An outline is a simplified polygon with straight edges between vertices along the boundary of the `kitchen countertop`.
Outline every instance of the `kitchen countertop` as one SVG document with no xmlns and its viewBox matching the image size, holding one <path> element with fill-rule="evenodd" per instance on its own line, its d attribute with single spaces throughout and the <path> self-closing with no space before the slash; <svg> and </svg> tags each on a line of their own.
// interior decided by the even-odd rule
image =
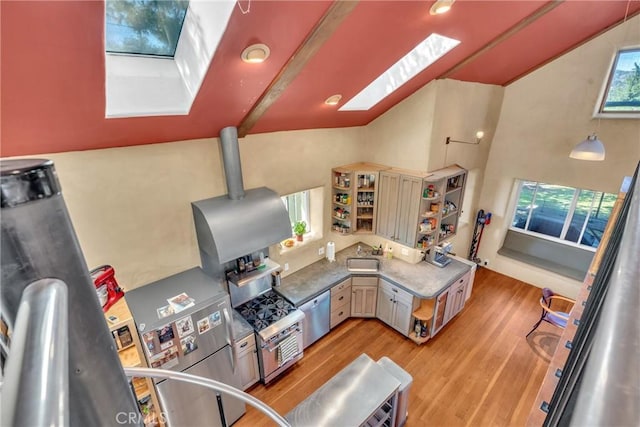
<svg viewBox="0 0 640 427">
<path fill-rule="evenodd" d="M 469 265 L 452 258 L 450 264 L 443 268 L 424 262 L 413 264 L 395 258 L 390 260 L 378 255 L 374 257 L 380 259 L 380 270 L 374 273 L 348 272 L 345 261 L 350 257 L 357 257 L 357 243 L 336 253 L 336 261 L 331 263 L 325 258 L 314 263 L 286 277 L 282 277 L 281 286 L 274 289 L 298 307 L 351 276 L 378 276 L 400 287 L 416 297 L 424 299 L 432 299 L 471 269 Z M 359 243 L 365 254 L 370 254 L 372 248 L 365 244 Z M 368 258 L 372 255 L 363 255 Z"/>
<path fill-rule="evenodd" d="M 292 426 L 354 426 L 363 424 L 374 412 L 380 406 L 394 394 L 401 384 L 399 380 L 365 354 L 362 354 L 313 393 L 285 416 Z"/>
<path fill-rule="evenodd" d="M 232 324 L 232 329 L 234 337 L 234 340 L 238 341 L 252 334 L 254 330 L 250 324 L 234 309 L 232 311 L 233 315 Z"/>
</svg>

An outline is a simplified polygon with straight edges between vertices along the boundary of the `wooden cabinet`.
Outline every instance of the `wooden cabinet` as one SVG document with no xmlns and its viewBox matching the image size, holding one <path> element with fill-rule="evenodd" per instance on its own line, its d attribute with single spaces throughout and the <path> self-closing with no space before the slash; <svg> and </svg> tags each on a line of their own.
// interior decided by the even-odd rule
<svg viewBox="0 0 640 427">
<path fill-rule="evenodd" d="M 412 295 L 387 281 L 383 279 L 379 279 L 379 283 L 376 312 L 376 317 L 406 336 L 409 335 L 412 313 L 414 308 L 414 299 Z"/>
<path fill-rule="evenodd" d="M 471 275 L 471 270 L 450 287 L 447 308 L 445 315 L 445 324 L 447 323 L 464 308 L 466 297 L 467 286 Z"/>
<path fill-rule="evenodd" d="M 424 179 L 419 210 L 419 218 L 416 239 L 416 247 L 420 249 L 426 249 L 453 236 L 457 233 L 466 183 L 467 171 L 459 166 L 454 165 L 432 172 Z"/>
<path fill-rule="evenodd" d="M 112 335 L 123 367 L 147 367 L 145 359 L 135 324 L 125 299 L 121 297 L 105 314 L 105 318 L 110 331 Z M 133 377 L 131 383 L 140 409 L 144 417 L 144 422 L 145 426 L 157 426 L 162 425 L 157 413 L 158 408 L 160 408 L 153 384 L 151 379 L 147 378 L 137 378 Z"/>
<path fill-rule="evenodd" d="M 353 208 L 352 202 L 353 196 L 353 171 L 342 168 L 334 168 L 332 171 L 332 205 L 331 209 L 332 221 L 332 231 L 342 234 L 351 234 L 353 230 L 352 226 L 353 224 L 352 218 Z"/>
<path fill-rule="evenodd" d="M 448 288 L 437 296 L 434 311 L 434 319 L 431 333 L 431 337 L 435 336 L 444 326 L 448 319 L 446 319 L 447 307 L 449 296 L 449 288 Z"/>
<path fill-rule="evenodd" d="M 349 317 L 351 316 L 351 301 L 352 293 L 351 278 L 349 278 L 331 288 L 331 305 L 330 328 L 333 328 Z"/>
<path fill-rule="evenodd" d="M 352 277 L 351 314 L 352 317 L 376 317 L 376 309 L 378 285 L 378 281 L 377 277 Z"/>
<path fill-rule="evenodd" d="M 376 230 L 377 218 L 379 172 L 389 167 L 370 163 L 354 163 L 332 169 L 332 231 L 344 234 L 354 233 L 371 234 Z"/>
<path fill-rule="evenodd" d="M 247 389 L 251 386 L 259 381 L 260 377 L 258 366 L 257 352 L 255 340 L 255 336 L 252 332 L 252 334 L 236 342 L 235 346 L 237 361 L 237 370 L 240 377 L 243 391 Z"/>
<path fill-rule="evenodd" d="M 398 207 L 397 202 L 400 177 L 397 173 L 380 172 L 378 195 L 379 193 L 378 216 L 376 234 L 381 236 L 390 240 L 395 240 L 395 232 L 397 212 Z"/>
<path fill-rule="evenodd" d="M 378 226 L 376 234 L 404 245 L 414 247 L 416 239 L 415 226 L 417 222 L 420 208 L 420 197 L 422 190 L 424 174 L 392 168 L 387 171 L 380 173 L 380 179 L 378 215 Z"/>
</svg>

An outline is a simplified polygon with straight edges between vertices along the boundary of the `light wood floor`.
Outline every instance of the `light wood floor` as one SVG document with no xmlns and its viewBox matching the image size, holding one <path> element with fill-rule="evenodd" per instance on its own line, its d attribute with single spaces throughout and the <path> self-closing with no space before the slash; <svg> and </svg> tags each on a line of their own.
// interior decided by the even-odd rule
<svg viewBox="0 0 640 427">
<path fill-rule="evenodd" d="M 364 352 L 376 361 L 384 355 L 390 358 L 412 375 L 413 381 L 410 391 L 408 427 L 430 426 L 523 426 L 526 420 L 560 335 L 559 330 L 544 322 L 526 341 L 525 336 L 540 316 L 539 305 L 540 289 L 480 267 L 477 272 L 472 296 L 461 313 L 455 318 L 433 339 L 419 347 L 376 319 L 349 319 L 307 349 L 302 360 L 267 387 L 259 383 L 247 391 L 284 415 L 359 355 Z M 266 417 L 249 406 L 247 412 L 237 423 L 238 427 L 272 424 Z"/>
</svg>

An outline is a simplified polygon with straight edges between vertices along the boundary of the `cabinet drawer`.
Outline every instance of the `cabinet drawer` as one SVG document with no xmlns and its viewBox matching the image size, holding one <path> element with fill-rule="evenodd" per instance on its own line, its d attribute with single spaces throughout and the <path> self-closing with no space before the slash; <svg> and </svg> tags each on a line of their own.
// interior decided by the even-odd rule
<svg viewBox="0 0 640 427">
<path fill-rule="evenodd" d="M 349 317 L 350 317 L 350 304 L 346 304 L 336 308 L 335 310 L 332 310 L 330 318 L 330 328 L 333 328 Z"/>
<path fill-rule="evenodd" d="M 332 291 L 331 300 L 331 310 L 337 307 L 349 303 L 350 305 L 351 297 L 351 286 L 343 288 L 340 292 L 334 294 Z"/>
<path fill-rule="evenodd" d="M 352 285 L 353 287 L 360 286 L 378 286 L 378 278 L 376 277 L 353 277 L 352 280 Z"/>
<path fill-rule="evenodd" d="M 351 278 L 349 278 L 331 288 L 331 295 L 333 298 L 333 295 L 338 293 L 342 291 L 346 288 L 351 286 Z"/>
<path fill-rule="evenodd" d="M 249 351 L 254 351 L 256 346 L 255 341 L 255 336 L 253 333 L 248 336 L 236 342 L 235 345 L 236 352 L 239 356 Z"/>
<path fill-rule="evenodd" d="M 404 290 L 397 286 L 392 284 L 384 279 L 379 279 L 379 287 L 386 290 L 394 295 L 396 299 L 402 300 L 408 303 L 411 303 L 413 299 L 413 295 Z"/>
</svg>

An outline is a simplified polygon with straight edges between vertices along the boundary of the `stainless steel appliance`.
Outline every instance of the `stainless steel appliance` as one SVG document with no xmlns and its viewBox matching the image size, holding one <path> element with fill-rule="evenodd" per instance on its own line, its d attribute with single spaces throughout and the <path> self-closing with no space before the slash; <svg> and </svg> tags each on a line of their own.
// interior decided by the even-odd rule
<svg viewBox="0 0 640 427">
<path fill-rule="evenodd" d="M 279 195 L 274 190 L 263 187 L 244 191 L 237 135 L 237 128 L 227 127 L 220 130 L 220 141 L 228 195 L 221 196 L 193 202 L 192 207 L 195 227 L 203 269 L 213 277 L 224 277 L 226 268 L 224 264 L 249 254 L 261 251 L 266 254 L 269 246 L 292 236 L 292 229 L 288 213 Z"/>
<path fill-rule="evenodd" d="M 238 388 L 242 388 L 236 370 L 236 361 L 232 331 L 230 298 L 221 285 L 197 267 L 127 292 L 125 298 L 133 315 L 149 366 L 180 371 L 220 381 Z M 221 415 L 229 426 L 245 413 L 245 404 L 239 400 L 225 395 L 219 396 L 212 391 L 190 384 L 169 380 L 158 380 L 155 385 L 165 420 L 169 426 L 203 425 L 216 426 L 224 425 Z M 219 410 L 219 404 L 223 409 L 223 415 Z"/>
<path fill-rule="evenodd" d="M 329 332 L 330 328 L 330 292 L 328 291 L 300 306 L 300 310 L 304 313 L 305 317 L 304 328 L 304 337 L 303 341 L 305 350 L 310 345 Z"/>
<path fill-rule="evenodd" d="M 303 336 L 304 314 L 281 296 L 269 288 L 244 304 L 239 305 L 236 309 L 240 314 L 255 330 L 257 339 L 258 357 L 261 381 L 267 384 L 303 357 Z"/>
<path fill-rule="evenodd" d="M 100 304 L 63 198 L 53 162 L 42 159 L 1 159 L 0 163 L 1 237 L 0 295 L 2 318 L 11 331 L 15 326 L 17 311 L 25 288 L 34 281 L 46 278 L 56 278 L 65 283 L 68 291 L 68 379 L 69 425 L 76 426 L 116 424 L 116 414 L 124 413 L 131 425 L 142 425 L 142 419 L 118 357 L 112 337 L 105 322 Z M 42 396 L 32 396 L 31 400 L 18 402 L 21 405 L 40 405 Z M 56 359 L 52 353 L 45 358 Z M 9 401 L 3 396 L 3 404 Z M 59 350 L 50 348 L 53 353 Z"/>
</svg>

